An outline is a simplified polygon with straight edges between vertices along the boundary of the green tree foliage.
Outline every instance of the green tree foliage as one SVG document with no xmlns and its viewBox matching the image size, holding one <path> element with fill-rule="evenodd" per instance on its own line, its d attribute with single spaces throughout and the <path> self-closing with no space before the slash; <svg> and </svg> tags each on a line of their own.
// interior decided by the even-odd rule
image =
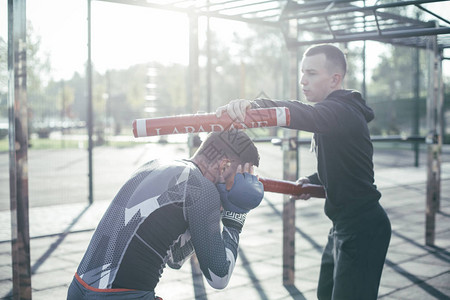
<svg viewBox="0 0 450 300">
<path fill-rule="evenodd" d="M 230 46 L 220 42 L 220 37 L 215 32 L 211 32 L 210 37 L 210 53 L 211 75 L 211 90 L 213 91 L 211 95 L 211 107 L 217 107 L 232 99 L 239 97 L 239 91 L 240 69 L 235 59 L 232 59 L 232 56 Z M 206 111 L 207 104 L 206 101 L 207 97 L 206 92 L 207 81 L 206 83 L 206 68 L 203 69 L 200 75 L 201 84 L 200 91 L 200 110 Z M 201 52 L 206 57 L 206 45 Z"/>
<path fill-rule="evenodd" d="M 386 51 L 380 54 L 380 64 L 374 69 L 369 87 L 370 93 L 374 96 L 392 100 L 394 99 L 412 97 L 414 93 L 416 70 L 417 65 L 415 57 L 416 48 L 389 45 Z M 419 65 L 420 91 L 423 93 L 426 89 L 426 72 L 427 68 L 425 55 L 424 51 L 420 51 Z"/>
<path fill-rule="evenodd" d="M 50 78 L 50 73 L 51 69 L 50 58 L 48 54 L 41 51 L 41 36 L 36 33 L 30 21 L 27 21 L 27 101 L 31 116 L 30 124 L 38 120 L 45 120 L 54 116 L 57 112 L 56 106 L 54 104 L 55 99 L 46 95 L 45 91 L 46 79 Z"/>
<path fill-rule="evenodd" d="M 148 69 L 147 64 L 141 64 L 132 66 L 125 70 L 111 70 L 106 72 L 104 76 L 99 74 L 95 86 L 95 102 L 94 110 L 97 123 L 104 123 L 107 118 L 110 125 L 114 125 L 116 133 L 120 132 L 122 127 L 130 127 L 132 120 L 143 116 L 146 92 L 147 75 Z"/>
<path fill-rule="evenodd" d="M 211 88 L 212 92 L 210 101 L 212 109 L 227 103 L 232 99 L 243 98 L 252 99 L 256 97 L 265 95 L 271 98 L 283 98 L 284 75 L 286 51 L 282 35 L 276 28 L 262 27 L 250 27 L 242 33 L 236 30 L 231 42 L 227 45 L 216 32 L 212 31 L 210 37 Z M 200 100 L 200 109 L 207 111 L 206 79 L 207 73 L 206 66 L 202 66 L 201 75 Z M 206 58 L 206 43 L 201 50 L 201 54 Z M 232 26 L 233 22 L 229 21 Z"/>
<path fill-rule="evenodd" d="M 187 113 L 186 92 L 186 85 L 187 67 L 179 64 L 174 64 L 169 66 L 155 65 L 156 73 L 156 95 L 157 101 L 156 105 L 157 109 L 156 116 L 173 115 Z"/>
<path fill-rule="evenodd" d="M 34 29 L 31 22 L 27 21 L 27 34 L 26 38 L 27 42 L 26 54 L 27 68 L 27 103 L 30 114 L 29 128 L 33 128 L 33 123 L 37 120 L 42 120 L 51 116 L 56 111 L 53 102 L 54 100 L 46 95 L 44 87 L 45 84 L 44 79 L 49 77 L 51 66 L 49 56 L 41 51 L 41 38 Z M 0 38 L 0 118 L 8 118 L 7 105 L 8 77 L 8 55 L 7 42 L 2 38 Z"/>
<path fill-rule="evenodd" d="M 380 54 L 380 63 L 373 71 L 371 80 L 368 85 L 369 99 L 375 109 L 376 119 L 371 124 L 371 129 L 373 134 L 397 134 L 404 133 L 411 134 L 414 115 L 415 100 L 414 95 L 417 87 L 416 80 L 418 75 L 419 83 L 418 87 L 420 107 L 424 108 L 425 106 L 428 77 L 427 74 L 427 59 L 424 51 L 420 49 L 418 59 L 417 56 L 417 49 L 409 47 L 386 45 L 386 51 Z M 424 126 L 425 113 L 426 109 L 420 109 L 419 123 Z"/>
<path fill-rule="evenodd" d="M 77 120 L 86 121 L 87 119 L 87 102 L 86 93 L 87 89 L 86 86 L 86 82 L 84 74 L 80 74 L 75 72 L 71 79 L 65 81 L 65 86 L 69 88 L 73 93 L 73 102 L 71 107 L 69 107 L 71 113 L 70 117 Z"/>
<path fill-rule="evenodd" d="M 344 88 L 357 90 L 361 92 L 363 91 L 362 83 L 364 74 L 363 73 L 363 47 L 358 45 L 352 45 L 344 44 L 339 46 L 341 47 L 346 55 L 347 63 L 347 73 L 344 79 Z"/>
<path fill-rule="evenodd" d="M 236 34 L 236 44 L 242 45 L 239 54 L 241 58 L 241 79 L 244 80 L 243 85 L 240 91 L 240 96 L 251 99 L 263 93 L 273 98 L 284 98 L 284 92 L 283 88 L 287 74 L 284 72 L 288 70 L 287 59 L 288 55 L 283 36 L 277 28 L 256 26 L 249 27 L 254 33 L 243 38 Z"/>
<path fill-rule="evenodd" d="M 54 104 L 54 108 L 59 114 L 62 120 L 64 120 L 73 117 L 74 113 L 73 112 L 74 95 L 75 95 L 74 91 L 74 87 L 67 84 L 64 80 L 56 81 L 51 80 L 45 88 L 45 93 L 51 100 Z"/>
</svg>

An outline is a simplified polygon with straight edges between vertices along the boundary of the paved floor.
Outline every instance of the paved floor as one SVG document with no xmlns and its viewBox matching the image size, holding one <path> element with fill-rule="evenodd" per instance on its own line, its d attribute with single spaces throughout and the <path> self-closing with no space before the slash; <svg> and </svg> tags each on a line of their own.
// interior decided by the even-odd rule
<svg viewBox="0 0 450 300">
<path fill-rule="evenodd" d="M 130 173 L 141 163 L 155 156 L 186 157 L 186 149 L 181 145 L 152 145 L 123 149 L 101 148 L 95 149 L 95 204 L 86 206 L 85 173 L 79 169 L 85 167 L 85 155 L 77 151 L 62 153 L 58 152 L 30 151 L 30 173 L 35 174 L 30 179 L 30 221 L 32 280 L 33 299 L 65 299 L 67 288 L 92 234 L 110 199 Z M 323 213 L 323 200 L 314 199 L 296 202 L 296 245 L 295 286 L 284 287 L 282 283 L 282 196 L 267 193 L 260 207 L 249 214 L 241 238 L 239 258 L 229 285 L 225 290 L 213 290 L 188 262 L 178 271 L 166 268 L 156 292 L 165 299 L 250 299 L 315 299 L 320 258 L 330 223 Z M 442 165 L 441 210 L 436 215 L 436 241 L 433 247 L 425 246 L 425 210 L 426 172 L 423 155 L 420 168 L 412 167 L 413 155 L 410 151 L 377 150 L 375 154 L 376 172 L 376 182 L 384 196 L 381 201 L 391 219 L 393 234 L 381 282 L 379 299 L 450 299 L 450 159 L 445 155 Z M 12 285 L 11 274 L 10 215 L 5 205 L 0 213 L 0 297 L 10 300 Z M 281 159 L 281 151 L 272 145 L 260 144 L 261 166 L 258 171 L 260 175 L 281 178 L 281 163 L 272 163 Z M 301 151 L 301 175 L 307 175 L 315 169 L 314 157 L 306 151 Z M 48 168 L 47 173 L 53 175 L 54 184 L 42 179 L 44 166 Z M 66 184 L 54 183 L 75 176 L 80 177 Z M 0 153 L 0 169 L 4 163 Z M 41 179 L 32 180 L 36 176 Z"/>
</svg>

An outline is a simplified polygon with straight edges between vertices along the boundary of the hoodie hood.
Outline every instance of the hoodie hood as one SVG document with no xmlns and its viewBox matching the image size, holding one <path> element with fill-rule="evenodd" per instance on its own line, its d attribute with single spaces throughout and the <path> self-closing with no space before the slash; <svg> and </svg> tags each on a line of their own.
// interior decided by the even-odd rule
<svg viewBox="0 0 450 300">
<path fill-rule="evenodd" d="M 357 109 L 363 114 L 366 121 L 368 123 L 374 119 L 374 113 L 372 109 L 368 106 L 367 106 L 366 102 L 362 97 L 361 93 L 357 91 L 353 90 L 338 90 L 333 92 L 328 96 L 326 100 L 344 101 L 350 104 Z"/>
</svg>

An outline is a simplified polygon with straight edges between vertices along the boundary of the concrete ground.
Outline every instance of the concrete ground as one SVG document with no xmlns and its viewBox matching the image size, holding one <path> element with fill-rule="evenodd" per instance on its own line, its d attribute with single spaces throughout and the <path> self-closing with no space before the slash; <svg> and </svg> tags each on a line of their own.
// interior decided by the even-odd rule
<svg viewBox="0 0 450 300">
<path fill-rule="evenodd" d="M 96 225 L 116 192 L 131 173 L 142 163 L 155 157 L 178 158 L 187 158 L 187 148 L 182 144 L 150 144 L 127 148 L 102 147 L 94 149 L 94 204 L 87 206 L 87 156 L 85 150 L 29 150 L 30 222 L 32 281 L 32 299 L 65 299 L 68 286 Z M 282 283 L 282 195 L 267 192 L 262 204 L 249 214 L 242 233 L 238 260 L 228 288 L 214 291 L 188 262 L 179 270 L 166 269 L 156 290 L 157 294 L 165 299 L 250 299 L 315 299 L 321 254 L 331 223 L 324 215 L 322 198 L 296 202 L 296 239 L 295 286 L 285 287 Z M 394 150 L 381 147 L 374 152 L 376 183 L 383 195 L 381 201 L 391 220 L 393 232 L 379 291 L 379 299 L 399 300 L 408 299 L 450 299 L 450 148 L 444 148 L 442 171 L 440 212 L 436 213 L 436 233 L 435 246 L 425 246 L 426 157 L 422 152 L 420 167 L 413 167 L 413 152 L 408 150 Z M 8 189 L 8 155 L 0 152 L 0 290 L 0 298 L 11 299 L 12 283 L 9 198 Z M 270 144 L 258 144 L 261 154 L 261 165 L 257 172 L 262 176 L 282 179 L 281 158 L 281 149 Z M 300 153 L 301 175 L 308 175 L 315 170 L 315 157 L 304 147 Z"/>
</svg>

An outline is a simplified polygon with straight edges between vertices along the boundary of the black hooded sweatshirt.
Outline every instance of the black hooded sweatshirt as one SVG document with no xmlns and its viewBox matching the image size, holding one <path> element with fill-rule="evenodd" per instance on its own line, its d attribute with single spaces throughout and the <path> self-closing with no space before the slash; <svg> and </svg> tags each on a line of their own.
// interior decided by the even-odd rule
<svg viewBox="0 0 450 300">
<path fill-rule="evenodd" d="M 350 220 L 361 215 L 377 203 L 381 196 L 374 183 L 373 160 L 372 162 L 373 150 L 367 123 L 374 119 L 374 114 L 371 108 L 367 106 L 360 93 L 352 90 L 337 90 L 328 95 L 326 99 L 312 106 L 298 101 L 276 101 L 260 99 L 254 101 L 253 107 L 289 107 L 291 119 L 289 128 L 306 131 L 314 133 L 313 142 L 318 162 L 318 172 L 308 177 L 313 184 L 322 184 L 326 190 L 325 214 L 334 222 Z"/>
</svg>

